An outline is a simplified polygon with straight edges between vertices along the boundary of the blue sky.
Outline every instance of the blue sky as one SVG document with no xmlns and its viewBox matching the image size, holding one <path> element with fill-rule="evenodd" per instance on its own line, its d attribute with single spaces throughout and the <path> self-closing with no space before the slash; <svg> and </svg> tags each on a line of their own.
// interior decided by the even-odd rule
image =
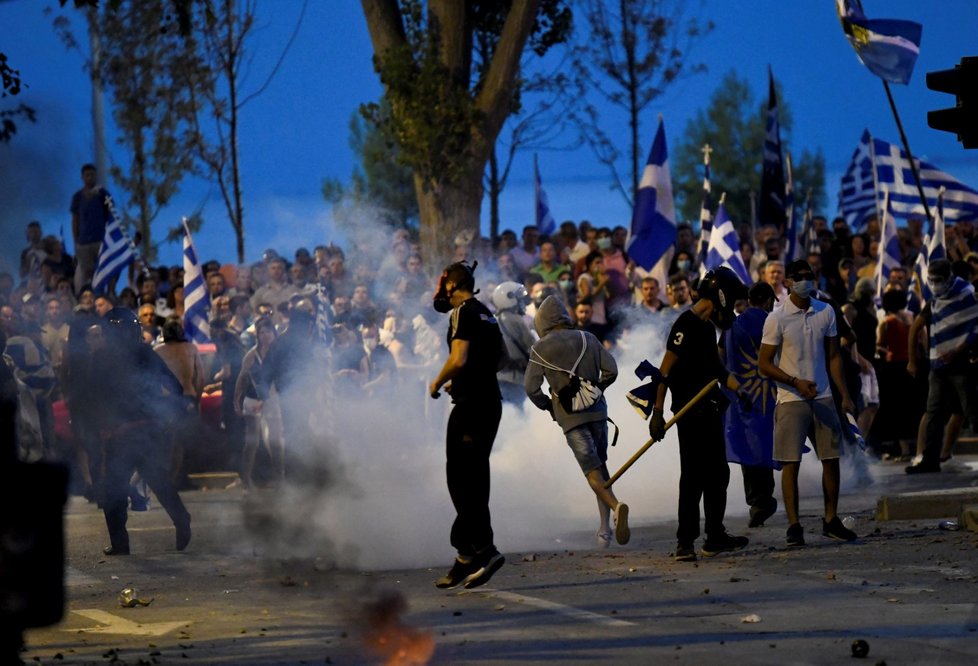
<svg viewBox="0 0 978 666">
<path fill-rule="evenodd" d="M 300 244 L 311 245 L 329 240 L 335 233 L 319 188 L 324 177 L 347 179 L 355 164 L 348 143 L 348 121 L 360 103 L 377 99 L 381 89 L 371 63 L 372 51 L 359 2 L 311 0 L 297 40 L 269 89 L 242 110 L 242 144 L 248 259 L 255 259 L 267 246 L 289 253 Z M 641 133 L 651 142 L 657 114 L 664 114 L 669 144 L 675 146 L 687 122 L 707 101 L 724 74 L 732 69 L 750 81 L 758 98 L 765 88 L 767 67 L 770 63 L 794 114 L 793 150 L 821 148 L 827 160 L 829 200 L 834 204 L 839 177 L 866 126 L 877 137 L 896 142 L 899 138 L 880 81 L 861 65 L 841 32 L 833 0 L 735 2 L 708 0 L 701 11 L 716 23 L 716 29 L 695 48 L 690 59 L 707 65 L 707 73 L 679 81 L 647 111 Z M 25 222 L 39 218 L 48 233 L 67 223 L 70 194 L 79 186 L 78 166 L 92 158 L 90 94 L 80 54 L 65 51 L 42 12 L 47 4 L 59 13 L 56 0 L 0 0 L 0 47 L 30 86 L 17 99 L 38 109 L 38 124 L 24 125 L 12 144 L 0 147 L 4 209 L 0 211 L 1 255 L 21 246 Z M 921 54 L 909 86 L 892 86 L 914 153 L 947 170 L 971 186 L 978 186 L 978 153 L 961 149 L 954 136 L 927 128 L 926 111 L 953 105 L 952 97 L 926 89 L 925 72 L 953 67 L 963 55 L 977 55 L 978 14 L 973 0 L 943 0 L 937 4 L 903 0 L 863 0 L 870 18 L 905 18 L 923 23 Z M 543 151 L 539 163 L 555 218 L 588 219 L 604 224 L 627 224 L 630 213 L 620 196 L 610 191 L 610 177 L 585 147 L 574 153 Z M 217 191 L 203 182 L 189 182 L 162 216 L 159 229 L 174 225 L 181 216 L 203 204 L 206 223 L 196 240 L 200 255 L 231 261 L 234 241 Z M 259 85 L 275 63 L 302 7 L 298 0 L 259 1 L 260 28 L 253 45 L 246 91 Z M 532 153 L 520 154 L 501 206 L 503 225 L 517 228 L 532 219 Z M 607 115 L 614 136 L 624 142 L 627 134 L 624 116 Z M 161 261 L 178 262 L 178 245 L 162 247 Z"/>
</svg>

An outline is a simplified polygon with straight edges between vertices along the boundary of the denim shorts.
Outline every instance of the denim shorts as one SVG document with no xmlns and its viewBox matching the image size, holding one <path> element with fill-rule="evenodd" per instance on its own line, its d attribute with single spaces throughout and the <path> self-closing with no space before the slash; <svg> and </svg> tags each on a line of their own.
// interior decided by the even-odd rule
<svg viewBox="0 0 978 666">
<path fill-rule="evenodd" d="M 815 445 L 815 451 L 819 460 L 838 459 L 840 455 L 841 426 L 833 399 L 829 397 L 821 399 L 786 402 L 777 404 L 775 411 L 774 426 L 774 459 L 783 462 L 800 462 L 806 439 L 811 439 Z"/>
<path fill-rule="evenodd" d="M 586 423 L 576 427 L 565 433 L 567 442 L 585 475 L 602 467 L 607 460 L 608 436 L 607 420 L 601 420 Z"/>
</svg>

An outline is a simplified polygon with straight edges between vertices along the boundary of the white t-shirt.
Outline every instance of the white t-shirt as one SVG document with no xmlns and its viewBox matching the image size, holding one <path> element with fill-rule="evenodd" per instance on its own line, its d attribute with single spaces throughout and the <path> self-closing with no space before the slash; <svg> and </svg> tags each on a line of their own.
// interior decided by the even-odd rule
<svg viewBox="0 0 978 666">
<path fill-rule="evenodd" d="M 783 306 L 772 311 L 766 318 L 763 329 L 762 344 L 778 347 L 775 357 L 775 364 L 784 372 L 801 380 L 815 381 L 818 393 L 816 399 L 831 397 L 825 349 L 825 338 L 837 336 L 836 319 L 833 309 L 827 303 L 812 298 L 807 310 L 799 309 L 789 297 L 784 301 Z M 778 383 L 777 403 L 805 400 L 795 388 Z"/>
</svg>

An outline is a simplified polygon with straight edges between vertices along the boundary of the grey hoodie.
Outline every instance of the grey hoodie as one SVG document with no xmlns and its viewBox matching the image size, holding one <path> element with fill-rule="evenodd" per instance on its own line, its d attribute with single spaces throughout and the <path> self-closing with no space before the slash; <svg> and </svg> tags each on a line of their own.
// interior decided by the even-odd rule
<svg viewBox="0 0 978 666">
<path fill-rule="evenodd" d="M 534 319 L 534 327 L 540 338 L 531 348 L 531 359 L 544 359 L 551 364 L 570 371 L 581 352 L 582 346 L 581 330 L 574 328 L 565 306 L 559 299 L 549 295 L 537 310 Z M 529 398 L 538 408 L 552 412 L 554 418 L 565 432 L 586 423 L 605 420 L 607 416 L 607 404 L 603 396 L 588 409 L 580 412 L 569 413 L 564 411 L 556 397 L 556 393 L 570 382 L 568 373 L 545 368 L 531 361 L 527 367 L 524 380 L 524 386 Z M 595 384 L 604 390 L 616 380 L 618 371 L 615 360 L 592 333 L 584 332 L 587 348 L 576 372 L 578 376 Z M 546 395 L 542 389 L 542 383 L 545 378 L 549 384 L 551 395 Z"/>
</svg>

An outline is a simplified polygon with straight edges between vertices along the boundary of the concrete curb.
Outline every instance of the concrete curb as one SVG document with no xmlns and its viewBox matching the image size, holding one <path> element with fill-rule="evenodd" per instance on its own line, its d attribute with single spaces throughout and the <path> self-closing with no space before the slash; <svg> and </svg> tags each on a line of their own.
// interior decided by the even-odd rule
<svg viewBox="0 0 978 666">
<path fill-rule="evenodd" d="M 975 519 L 978 523 L 978 487 L 967 487 L 905 493 L 880 497 L 877 503 L 876 519 L 881 521 L 938 518 L 953 518 L 963 515 L 963 507 L 967 506 L 975 508 Z"/>
</svg>

